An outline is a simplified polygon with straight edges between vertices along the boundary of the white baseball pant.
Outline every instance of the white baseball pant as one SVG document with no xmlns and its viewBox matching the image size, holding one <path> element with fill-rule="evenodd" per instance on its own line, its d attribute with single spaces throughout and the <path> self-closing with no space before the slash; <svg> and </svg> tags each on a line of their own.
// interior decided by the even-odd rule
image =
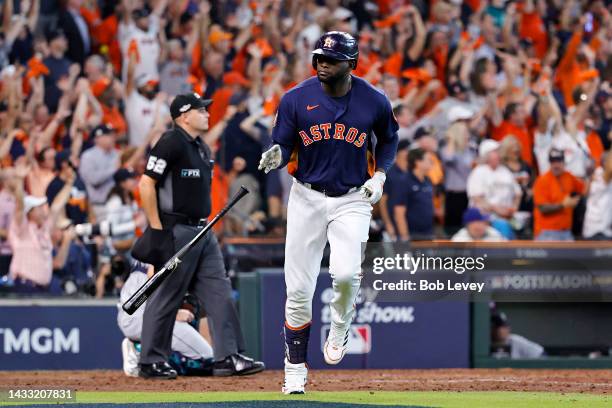
<svg viewBox="0 0 612 408">
<path fill-rule="evenodd" d="M 128 315 L 120 306 L 147 280 L 146 274 L 139 272 L 132 272 L 121 291 L 121 300 L 118 306 L 118 314 L 117 319 L 118 325 L 124 336 L 133 341 L 141 341 L 143 318 L 146 302 L 132 315 Z M 195 359 L 193 360 L 213 358 L 213 350 L 209 343 L 205 340 L 195 328 L 186 322 L 179 321 L 175 321 L 172 336 L 171 349 L 178 352 L 188 358 Z"/>
<path fill-rule="evenodd" d="M 371 205 L 357 190 L 340 197 L 328 197 L 299 183 L 294 180 L 290 193 L 288 205 L 285 257 L 285 278 L 287 290 L 287 299 L 285 309 L 286 324 L 292 328 L 298 328 L 312 321 L 312 302 L 324 250 L 327 240 L 330 244 L 330 272 L 333 282 L 334 295 L 330 304 L 332 329 L 336 328 L 342 332 L 346 330 L 350 324 L 354 313 L 354 304 L 360 285 L 364 245 L 367 241 L 372 209 Z"/>
</svg>

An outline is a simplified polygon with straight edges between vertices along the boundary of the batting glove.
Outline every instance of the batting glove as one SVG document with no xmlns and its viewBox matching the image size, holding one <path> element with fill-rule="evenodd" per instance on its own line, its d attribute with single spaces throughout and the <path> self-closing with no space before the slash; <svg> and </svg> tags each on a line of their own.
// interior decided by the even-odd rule
<svg viewBox="0 0 612 408">
<path fill-rule="evenodd" d="M 282 156 L 281 149 L 279 145 L 275 144 L 268 150 L 263 153 L 260 161 L 258 169 L 263 170 L 266 174 L 270 171 L 279 167 L 282 161 Z"/>
<path fill-rule="evenodd" d="M 386 179 L 385 173 L 376 171 L 374 176 L 365 182 L 363 186 L 361 186 L 359 190 L 363 198 L 368 200 L 372 205 L 379 201 L 382 196 L 383 192 L 383 186 Z"/>
</svg>

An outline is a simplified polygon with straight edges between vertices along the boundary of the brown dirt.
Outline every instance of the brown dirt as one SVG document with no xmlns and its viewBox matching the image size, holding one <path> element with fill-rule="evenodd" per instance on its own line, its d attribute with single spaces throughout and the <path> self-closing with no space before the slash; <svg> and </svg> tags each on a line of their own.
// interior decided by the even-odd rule
<svg viewBox="0 0 612 408">
<path fill-rule="evenodd" d="M 460 391 L 525 391 L 572 392 L 602 394 L 612 394 L 612 370 L 534 370 L 512 369 L 437 369 L 433 370 L 310 370 L 308 387 L 310 391 Z M 125 377 L 121 371 L 96 370 L 92 371 L 26 371 L 0 372 L 0 382 L 2 388 L 23 387 L 32 387 L 67 388 L 79 391 L 186 391 L 191 392 L 214 391 L 279 391 L 283 375 L 281 371 L 267 371 L 250 377 L 210 378 L 190 378 L 182 377 L 174 381 L 156 381 Z"/>
</svg>

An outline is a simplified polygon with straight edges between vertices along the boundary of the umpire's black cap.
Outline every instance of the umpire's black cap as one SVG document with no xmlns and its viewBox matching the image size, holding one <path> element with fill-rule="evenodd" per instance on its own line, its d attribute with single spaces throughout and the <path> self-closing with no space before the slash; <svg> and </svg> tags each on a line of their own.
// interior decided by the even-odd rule
<svg viewBox="0 0 612 408">
<path fill-rule="evenodd" d="M 182 94 L 175 97 L 170 106 L 170 110 L 171 116 L 173 120 L 177 118 L 184 113 L 190 110 L 194 109 L 198 109 L 208 107 L 213 101 L 209 99 L 202 99 L 198 93 L 193 92 L 193 93 Z"/>
<path fill-rule="evenodd" d="M 330 58 L 343 61 L 355 61 L 354 67 L 356 67 L 359 53 L 357 40 L 351 35 L 345 32 L 335 31 L 331 31 L 322 35 L 315 45 L 315 49 L 312 51 L 313 57 L 312 63 L 314 68 L 316 69 L 316 55 L 324 55 Z"/>
</svg>

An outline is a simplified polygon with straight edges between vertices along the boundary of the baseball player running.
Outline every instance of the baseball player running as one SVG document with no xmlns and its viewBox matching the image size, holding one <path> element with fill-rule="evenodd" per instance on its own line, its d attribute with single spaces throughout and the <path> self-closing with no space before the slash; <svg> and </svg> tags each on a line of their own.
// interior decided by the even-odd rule
<svg viewBox="0 0 612 408">
<path fill-rule="evenodd" d="M 331 251 L 330 266 L 334 295 L 330 304 L 332 322 L 328 338 L 324 346 L 324 359 L 329 364 L 338 364 L 345 354 L 349 328 L 354 312 L 354 303 L 360 285 L 363 244 L 367 241 L 372 207 L 381 197 L 386 173 L 393 161 L 397 146 L 398 125 L 392 113 L 391 105 L 385 95 L 363 80 L 350 74 L 359 59 L 357 41 L 348 33 L 333 31 L 325 34 L 320 38 L 313 53 L 312 63 L 317 72 L 317 77 L 309 78 L 286 93 L 281 100 L 272 134 L 273 146 L 262 154 L 259 169 L 266 172 L 286 165 L 294 180 L 289 197 L 284 270 L 287 292 L 284 330 L 286 347 L 285 360 L 285 378 L 282 390 L 284 394 L 303 394 L 307 378 L 307 351 L 312 313 L 312 299 L 325 245 L 329 240 Z"/>
</svg>

